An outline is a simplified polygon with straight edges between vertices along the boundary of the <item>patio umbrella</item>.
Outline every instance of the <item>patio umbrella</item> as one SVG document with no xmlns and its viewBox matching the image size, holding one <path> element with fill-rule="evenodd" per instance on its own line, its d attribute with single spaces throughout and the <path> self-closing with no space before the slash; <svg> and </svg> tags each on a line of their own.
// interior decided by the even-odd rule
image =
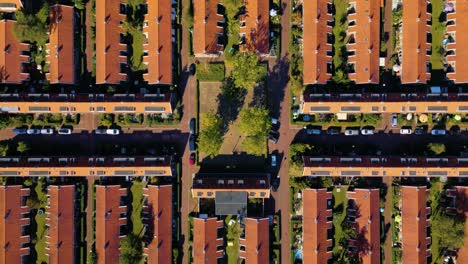
<svg viewBox="0 0 468 264">
<path fill-rule="evenodd" d="M 419 117 L 419 121 L 422 123 L 426 123 L 428 120 L 428 116 L 425 114 L 421 114 Z"/>
</svg>

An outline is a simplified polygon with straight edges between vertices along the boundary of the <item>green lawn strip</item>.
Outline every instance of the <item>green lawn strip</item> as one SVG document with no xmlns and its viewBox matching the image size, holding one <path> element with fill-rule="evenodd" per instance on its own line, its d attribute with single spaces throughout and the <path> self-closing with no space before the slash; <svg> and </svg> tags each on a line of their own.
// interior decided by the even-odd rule
<svg viewBox="0 0 468 264">
<path fill-rule="evenodd" d="M 131 187 L 132 197 L 132 209 L 131 218 L 133 230 L 132 229 L 133 234 L 138 235 L 138 236 L 142 235 L 143 225 L 142 217 L 143 195 L 143 188 L 147 185 L 143 182 L 139 181 L 133 181 L 133 183 Z"/>
<path fill-rule="evenodd" d="M 226 61 L 231 61 L 235 52 L 230 52 L 231 48 L 239 44 L 239 24 L 238 13 L 243 3 L 242 1 L 230 0 L 223 0 L 222 2 L 225 8 L 225 15 L 227 34 L 227 43 L 225 47 L 224 54 Z"/>
<path fill-rule="evenodd" d="M 36 233 L 36 237 L 35 250 L 37 254 L 37 263 L 48 263 L 48 258 L 45 253 L 46 243 L 46 239 L 45 237 L 47 233 L 46 220 L 46 214 L 44 210 L 47 204 L 47 199 L 46 192 L 43 191 L 45 187 L 45 183 L 43 179 L 38 180 L 37 184 L 34 189 L 38 200 L 40 204 L 39 210 L 42 210 L 43 212 L 42 215 L 36 214 L 35 219 L 37 228 Z"/>
<path fill-rule="evenodd" d="M 429 194 L 429 204 L 430 202 L 432 212 L 439 210 L 437 209 L 439 201 L 439 197 L 440 193 L 443 189 L 443 184 L 438 180 L 432 180 L 430 189 Z M 442 256 L 441 255 L 441 250 L 439 246 L 439 240 L 437 239 L 432 239 L 430 247 L 430 250 L 432 254 L 432 258 L 431 263 L 439 263 Z M 437 224 L 434 222 L 438 221 L 438 219 L 434 213 L 431 218 L 432 225 L 433 225 Z"/>
<path fill-rule="evenodd" d="M 197 65 L 197 78 L 201 81 L 223 81 L 225 77 L 225 65 L 222 63 L 201 63 Z"/>
<path fill-rule="evenodd" d="M 143 63 L 143 44 L 145 36 L 144 35 L 141 31 L 134 31 L 136 32 L 131 32 L 132 36 L 132 55 L 131 59 L 132 67 L 134 71 L 143 70 L 147 67 Z"/>
<path fill-rule="evenodd" d="M 236 218 L 232 216 L 227 216 L 225 220 L 226 232 L 227 243 L 232 242 L 232 246 L 226 246 L 227 262 L 229 264 L 237 264 L 239 259 L 239 240 L 240 230 L 239 225 Z M 236 223 L 231 226 L 229 226 L 229 221 L 232 219 L 236 221 Z"/>
<path fill-rule="evenodd" d="M 439 70 L 443 69 L 443 63 L 444 49 L 442 45 L 442 40 L 443 40 L 446 29 L 445 23 L 440 21 L 439 19 L 443 11 L 444 0 L 432 0 L 432 25 L 431 29 L 432 37 L 432 53 L 431 58 L 432 70 Z"/>
<path fill-rule="evenodd" d="M 333 218 L 334 234 L 334 238 L 333 255 L 338 254 L 341 249 L 338 243 L 341 239 L 342 235 L 342 228 L 341 223 L 345 220 L 346 216 L 346 204 L 347 200 L 346 198 L 346 194 L 348 187 L 343 185 L 341 188 L 334 188 L 333 192 L 334 202 L 334 207 L 333 211 L 334 213 Z M 340 190 L 338 193 L 338 189 Z"/>
<path fill-rule="evenodd" d="M 348 0 L 334 0 L 333 3 L 335 7 L 335 24 L 333 28 L 333 34 L 335 38 L 335 41 L 333 45 L 334 51 L 333 61 L 334 71 L 334 80 L 339 83 L 346 81 L 347 79 L 346 71 L 347 65 L 346 40 L 347 41 L 346 35 L 347 29 L 347 17 L 348 9 L 349 5 Z"/>
</svg>

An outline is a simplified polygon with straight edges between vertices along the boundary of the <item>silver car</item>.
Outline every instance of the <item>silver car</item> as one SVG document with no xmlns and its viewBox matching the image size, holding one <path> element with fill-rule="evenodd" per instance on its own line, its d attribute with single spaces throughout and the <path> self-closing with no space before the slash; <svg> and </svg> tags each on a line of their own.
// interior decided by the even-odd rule
<svg viewBox="0 0 468 264">
<path fill-rule="evenodd" d="M 27 134 L 30 135 L 37 135 L 41 133 L 40 129 L 27 129 Z"/>
<path fill-rule="evenodd" d="M 50 135 L 54 134 L 54 130 L 51 128 L 44 128 L 40 130 L 40 133 L 46 135 Z"/>
<path fill-rule="evenodd" d="M 347 136 L 358 136 L 359 134 L 359 129 L 346 129 L 344 133 L 346 137 Z"/>
</svg>

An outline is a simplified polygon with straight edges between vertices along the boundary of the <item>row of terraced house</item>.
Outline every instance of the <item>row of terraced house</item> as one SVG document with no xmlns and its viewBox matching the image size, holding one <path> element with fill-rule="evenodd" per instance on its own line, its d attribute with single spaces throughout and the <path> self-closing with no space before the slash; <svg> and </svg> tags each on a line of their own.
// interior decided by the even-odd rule
<svg viewBox="0 0 468 264">
<path fill-rule="evenodd" d="M 379 78 L 380 28 L 381 24 L 380 11 L 382 0 L 350 0 L 347 19 L 348 26 L 345 40 L 350 68 L 348 78 L 358 84 L 379 84 Z M 303 5 L 303 42 L 304 84 L 325 84 L 330 80 L 332 75 L 333 15 L 332 0 L 304 0 Z M 431 14 L 427 12 L 430 1 L 424 0 L 402 0 L 401 37 L 401 48 L 399 73 L 402 84 L 426 84 L 430 79 L 430 63 L 431 45 L 429 41 Z M 468 52 L 464 46 L 468 38 L 468 34 L 465 29 L 468 22 L 466 15 L 468 11 L 468 2 L 464 1 L 450 0 L 446 2 L 451 8 L 444 10 L 447 14 L 447 37 L 443 43 L 447 56 L 447 77 L 457 83 L 468 83 L 467 69 L 465 61 L 468 60 Z"/>
<path fill-rule="evenodd" d="M 31 223 L 30 216 L 30 209 L 27 202 L 30 196 L 30 189 L 17 185 L 0 186 L 0 263 L 29 263 L 30 245 L 31 240 L 29 232 Z M 48 263 L 74 263 L 76 256 L 76 250 L 77 246 L 75 228 L 77 213 L 75 209 L 75 197 L 77 197 L 74 185 L 50 185 L 47 189 L 48 202 L 45 209 L 47 230 L 45 251 L 48 259 Z M 118 185 L 96 185 L 95 207 L 96 251 L 98 258 L 98 263 L 118 263 L 120 251 L 119 246 L 120 242 L 127 233 L 127 226 L 128 216 L 127 212 L 128 190 Z M 146 229 L 144 255 L 148 263 L 170 263 L 172 259 L 172 224 L 173 218 L 172 205 L 172 185 L 148 185 L 143 191 L 144 195 L 143 218 Z"/>
</svg>

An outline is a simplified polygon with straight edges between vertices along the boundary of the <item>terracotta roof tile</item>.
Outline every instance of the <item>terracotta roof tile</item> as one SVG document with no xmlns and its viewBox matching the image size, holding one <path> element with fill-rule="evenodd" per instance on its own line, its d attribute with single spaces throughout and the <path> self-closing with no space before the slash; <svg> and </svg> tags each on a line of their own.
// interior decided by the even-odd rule
<svg viewBox="0 0 468 264">
<path fill-rule="evenodd" d="M 144 64 L 147 64 L 147 70 L 148 72 L 143 75 L 144 79 L 150 84 L 172 84 L 172 23 L 171 12 L 172 14 L 171 0 L 159 0 L 153 1 L 147 0 L 147 4 L 148 12 L 145 16 L 145 22 L 148 26 L 144 26 L 143 31 L 147 36 L 147 40 L 144 44 L 144 50 L 147 51 L 148 55 L 143 57 Z"/>
<path fill-rule="evenodd" d="M 332 53 L 332 44 L 327 44 L 328 35 L 332 33 L 332 28 L 327 22 L 333 20 L 332 15 L 328 13 L 328 5 L 331 5 L 332 0 L 305 0 L 303 3 L 303 64 L 304 62 L 303 78 L 304 84 L 325 84 L 330 79 L 331 74 L 327 72 L 327 64 L 331 64 L 332 60 L 331 51 Z"/>
<path fill-rule="evenodd" d="M 431 18 L 427 11 L 427 0 L 413 0 L 411 1 L 403 1 L 402 31 L 401 38 L 402 54 L 401 77 L 402 83 L 426 83 L 430 77 L 430 73 L 427 73 L 427 64 L 430 60 L 430 57 L 426 53 L 430 48 L 430 44 L 427 43 L 427 33 L 430 32 L 430 28 L 427 24 L 427 21 Z"/>
<path fill-rule="evenodd" d="M 245 21 L 245 27 L 240 27 L 240 34 L 245 34 L 246 42 L 241 49 L 260 53 L 261 54 L 269 54 L 269 0 L 245 0 L 246 13 L 241 20 Z"/>
<path fill-rule="evenodd" d="M 48 50 L 48 55 L 46 56 L 46 60 L 49 65 L 49 71 L 46 76 L 50 83 L 60 83 L 71 84 L 75 83 L 75 71 L 74 28 L 74 8 L 71 6 L 59 5 L 55 5 L 50 8 L 50 16 L 49 43 L 46 44 L 46 50 Z"/>
<path fill-rule="evenodd" d="M 22 247 L 22 243 L 29 243 L 30 239 L 29 233 L 22 237 L 22 225 L 29 226 L 30 222 L 29 216 L 22 218 L 21 214 L 29 213 L 29 208 L 25 205 L 27 200 L 22 198 L 23 196 L 28 197 L 30 192 L 28 188 L 23 188 L 19 185 L 13 186 L 0 186 L 0 263 L 19 263 L 22 255 L 30 255 L 29 247 Z"/>
<path fill-rule="evenodd" d="M 332 222 L 327 220 L 327 218 L 332 216 L 332 208 L 328 209 L 328 199 L 331 206 L 332 193 L 324 189 L 304 189 L 302 193 L 303 207 L 303 263 L 315 264 L 324 263 L 332 257 L 332 251 L 327 249 L 332 247 L 332 239 L 328 239 L 328 232 L 332 227 Z"/>
<path fill-rule="evenodd" d="M 240 258 L 245 258 L 245 263 L 250 264 L 258 264 L 269 263 L 269 219 L 267 218 L 258 219 L 250 218 L 244 218 L 245 230 L 245 238 L 240 238 L 239 244 L 245 248 L 245 251 L 240 251 Z"/>
<path fill-rule="evenodd" d="M 223 221 L 218 221 L 217 218 L 210 218 L 206 219 L 198 218 L 194 218 L 193 221 L 194 226 L 193 227 L 193 264 L 216 264 L 218 258 L 224 257 L 224 238 L 218 238 L 218 228 L 224 228 L 224 224 Z M 218 247 L 222 247 L 222 250 L 218 250 Z"/>
<path fill-rule="evenodd" d="M 127 77 L 126 73 L 121 73 L 121 63 L 127 65 L 127 56 L 121 56 L 119 51 L 126 51 L 126 44 L 120 43 L 120 35 L 124 32 L 120 25 L 120 22 L 125 20 L 126 15 L 120 13 L 120 3 L 125 3 L 125 0 L 97 0 L 96 5 L 96 83 L 99 84 L 105 83 L 110 84 L 118 84 L 122 81 L 126 81 Z"/>
<path fill-rule="evenodd" d="M 19 42 L 15 37 L 13 33 L 13 28 L 17 21 L 7 20 L 0 20 L 0 50 L 3 52 L 0 52 L 0 82 L 7 83 L 12 83 L 19 84 L 25 81 L 29 80 L 29 73 L 26 72 L 26 69 L 23 69 L 23 64 L 29 64 L 29 56 L 21 54 L 25 51 L 29 51 L 29 45 Z"/>
<path fill-rule="evenodd" d="M 224 46 L 217 44 L 217 34 L 223 34 L 223 28 L 217 26 L 218 21 L 224 21 L 224 16 L 217 14 L 218 8 L 219 0 L 194 0 L 193 6 L 194 10 L 194 18 L 193 41 L 193 51 L 196 56 L 204 56 L 217 55 L 224 50 Z"/>
<path fill-rule="evenodd" d="M 453 21 L 455 25 L 448 25 L 446 30 L 448 34 L 453 35 L 454 43 L 451 43 L 446 46 L 446 50 L 454 50 L 455 54 L 453 55 L 448 55 L 447 58 L 450 64 L 454 63 L 454 72 L 447 74 L 447 77 L 451 79 L 456 83 L 468 83 L 468 64 L 466 63 L 468 60 L 468 50 L 467 46 L 468 40 L 468 15 L 468 1 L 448 1 L 454 4 L 455 13 L 448 13 L 447 18 L 448 21 Z"/>
<path fill-rule="evenodd" d="M 74 263 L 75 241 L 75 215 L 74 210 L 75 206 L 74 185 L 69 185 L 67 186 L 48 186 L 49 205 L 46 209 L 47 218 L 46 219 L 46 223 L 49 227 L 49 232 L 46 238 L 47 245 L 46 252 L 49 255 L 49 264 L 70 263 Z"/>
</svg>

